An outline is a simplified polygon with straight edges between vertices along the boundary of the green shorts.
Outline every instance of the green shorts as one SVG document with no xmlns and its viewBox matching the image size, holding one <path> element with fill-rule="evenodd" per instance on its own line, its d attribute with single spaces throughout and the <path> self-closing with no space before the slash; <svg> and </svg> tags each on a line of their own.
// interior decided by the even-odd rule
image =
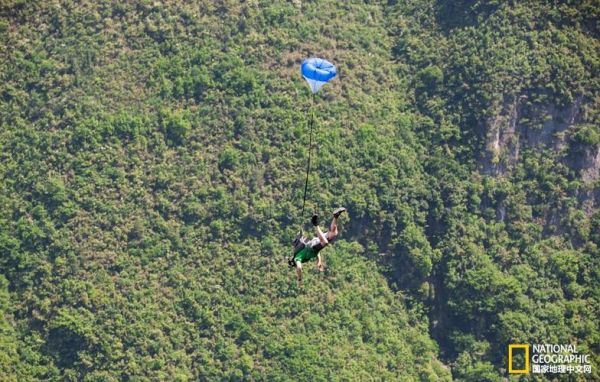
<svg viewBox="0 0 600 382">
<path fill-rule="evenodd" d="M 318 253 L 319 252 L 312 248 L 307 246 L 308 247 L 305 247 L 297 253 L 294 257 L 294 261 L 304 263 L 317 257 Z"/>
</svg>

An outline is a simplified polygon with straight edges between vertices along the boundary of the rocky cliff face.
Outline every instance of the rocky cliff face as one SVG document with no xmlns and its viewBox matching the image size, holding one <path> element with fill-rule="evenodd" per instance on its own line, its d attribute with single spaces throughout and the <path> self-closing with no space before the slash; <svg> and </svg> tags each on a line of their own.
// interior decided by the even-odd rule
<svg viewBox="0 0 600 382">
<path fill-rule="evenodd" d="M 551 104 L 529 104 L 527 95 L 518 96 L 507 96 L 502 103 L 495 108 L 497 111 L 486 122 L 484 127 L 487 132 L 486 145 L 486 150 L 480 161 L 482 172 L 489 175 L 500 176 L 508 172 L 519 160 L 519 153 L 522 148 L 548 148 L 565 155 L 570 131 L 574 127 L 584 120 L 581 107 L 582 99 L 578 98 L 573 104 L 563 109 Z M 598 175 L 598 164 L 594 160 L 586 159 L 582 160 L 569 160 L 567 164 L 580 171 L 587 180 L 596 180 Z M 588 153 L 586 157 L 598 152 L 598 147 L 591 147 L 586 149 Z"/>
<path fill-rule="evenodd" d="M 582 181 L 588 184 L 592 183 L 600 179 L 600 146 L 595 146 L 591 147 L 584 147 L 572 154 L 567 159 L 567 163 L 573 168 L 579 171 Z"/>
<path fill-rule="evenodd" d="M 555 155 L 556 160 L 572 168 L 583 183 L 583 187 L 577 195 L 585 210 L 591 213 L 600 203 L 600 145 L 575 142 L 572 137 L 580 125 L 591 123 L 582 97 L 576 99 L 571 105 L 562 108 L 551 104 L 531 104 L 527 95 L 514 96 L 510 95 L 492 109 L 496 110 L 483 126 L 486 132 L 485 151 L 479 162 L 481 172 L 495 177 L 508 176 L 520 159 L 521 153 L 524 149 L 543 150 L 551 150 Z"/>
<path fill-rule="evenodd" d="M 579 191 L 577 196 L 583 210 L 587 216 L 591 216 L 600 205 L 600 145 L 593 147 L 585 147 L 579 152 L 574 154 L 569 158 L 570 166 L 578 170 L 584 185 Z"/>
</svg>

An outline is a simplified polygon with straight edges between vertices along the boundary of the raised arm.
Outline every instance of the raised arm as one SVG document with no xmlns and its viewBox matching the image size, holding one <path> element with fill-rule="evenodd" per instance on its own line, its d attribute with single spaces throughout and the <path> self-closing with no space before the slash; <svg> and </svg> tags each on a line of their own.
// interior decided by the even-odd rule
<svg viewBox="0 0 600 382">
<path fill-rule="evenodd" d="M 318 225 L 315 227 L 316 234 L 319 239 L 320 243 L 324 246 L 328 244 L 328 240 L 327 239 Z"/>
</svg>

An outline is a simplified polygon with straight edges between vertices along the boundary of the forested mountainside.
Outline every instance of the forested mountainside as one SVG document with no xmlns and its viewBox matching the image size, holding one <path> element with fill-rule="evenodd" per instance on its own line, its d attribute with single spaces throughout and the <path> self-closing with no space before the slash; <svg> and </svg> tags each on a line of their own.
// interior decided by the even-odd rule
<svg viewBox="0 0 600 382">
<path fill-rule="evenodd" d="M 249 1 L 41 1 L 7 0 L 0 3 L 0 380 L 15 381 L 347 381 L 497 381 L 507 377 L 507 345 L 511 343 L 576 343 L 579 352 L 592 354 L 593 372 L 576 377 L 597 381 L 600 348 L 600 166 L 598 1 L 522 1 L 414 0 L 379 2 Z M 349 210 L 340 220 L 340 239 L 322 251 L 327 269 L 323 275 L 307 263 L 303 288 L 296 288 L 294 272 L 286 266 L 293 238 L 314 210 L 326 225 L 332 210 L 341 204 Z M 298 69 L 303 58 L 319 56 L 336 63 L 339 75 L 318 93 L 314 103 Z M 309 138 L 308 122 L 312 111 L 316 117 L 316 151 L 310 181 L 307 216 L 300 216 Z M 535 376 L 568 380 L 569 375 Z M 509 379 L 533 380 L 532 375 Z"/>
</svg>

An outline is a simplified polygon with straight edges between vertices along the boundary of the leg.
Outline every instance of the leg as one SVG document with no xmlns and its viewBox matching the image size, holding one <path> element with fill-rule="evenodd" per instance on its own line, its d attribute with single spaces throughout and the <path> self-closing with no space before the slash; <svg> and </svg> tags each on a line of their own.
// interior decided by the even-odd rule
<svg viewBox="0 0 600 382">
<path fill-rule="evenodd" d="M 335 238 L 338 234 L 337 222 L 337 218 L 335 217 L 333 217 L 332 221 L 329 228 L 328 235 L 328 239 L 331 240 Z"/>
<path fill-rule="evenodd" d="M 299 288 L 302 287 L 302 263 L 299 261 L 297 261 L 296 264 L 297 281 L 297 285 Z"/>
<path fill-rule="evenodd" d="M 328 233 L 328 239 L 331 240 L 335 238 L 338 234 L 337 222 L 337 218 L 341 215 L 340 214 L 346 211 L 346 208 L 342 207 L 338 207 L 340 208 L 336 208 L 333 212 L 333 217 Z"/>
</svg>

